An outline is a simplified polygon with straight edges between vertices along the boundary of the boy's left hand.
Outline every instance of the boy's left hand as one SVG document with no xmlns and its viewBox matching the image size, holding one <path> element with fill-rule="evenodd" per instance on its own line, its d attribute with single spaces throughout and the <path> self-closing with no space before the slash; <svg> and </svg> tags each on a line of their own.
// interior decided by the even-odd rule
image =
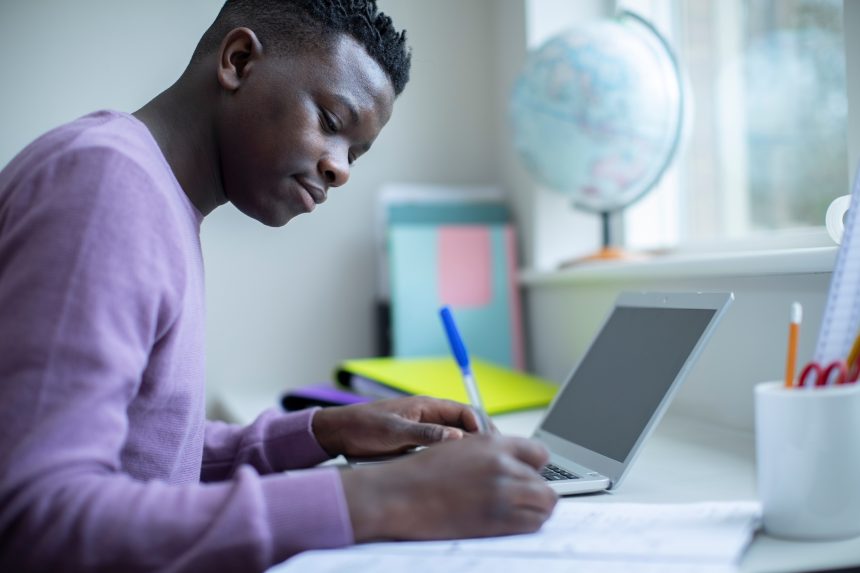
<svg viewBox="0 0 860 573">
<path fill-rule="evenodd" d="M 438 442 L 461 439 L 467 432 L 476 433 L 478 429 L 477 417 L 471 408 L 458 402 L 419 396 L 382 400 L 364 404 L 323 408 L 315 413 L 312 422 L 312 429 L 320 445 L 329 455 L 372 456 L 404 452 L 416 446 L 427 446 Z"/>
</svg>

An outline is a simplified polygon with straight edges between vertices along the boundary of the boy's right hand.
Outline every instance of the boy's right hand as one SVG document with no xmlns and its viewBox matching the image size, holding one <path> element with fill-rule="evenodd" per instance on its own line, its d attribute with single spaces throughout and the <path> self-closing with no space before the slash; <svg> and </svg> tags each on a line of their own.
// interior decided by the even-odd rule
<svg viewBox="0 0 860 573">
<path fill-rule="evenodd" d="M 495 435 L 478 435 L 437 445 L 394 462 L 346 470 L 341 473 L 356 542 L 387 539 L 420 540 L 493 536 L 537 531 L 551 514 L 558 496 L 537 473 L 549 461 L 545 447 L 533 440 Z"/>
</svg>

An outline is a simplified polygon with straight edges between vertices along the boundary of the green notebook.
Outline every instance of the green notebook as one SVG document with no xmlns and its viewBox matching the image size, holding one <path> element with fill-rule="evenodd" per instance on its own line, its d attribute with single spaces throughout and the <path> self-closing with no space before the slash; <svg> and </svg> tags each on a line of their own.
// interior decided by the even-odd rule
<svg viewBox="0 0 860 573">
<path fill-rule="evenodd" d="M 449 356 L 439 358 L 398 358 L 390 357 L 347 360 L 339 365 L 335 373 L 338 382 L 358 393 L 379 398 L 417 394 L 469 403 L 460 371 L 454 359 Z M 538 377 L 477 359 L 470 362 L 486 412 L 491 415 L 532 408 L 545 407 L 550 403 L 558 388 L 556 384 Z"/>
</svg>

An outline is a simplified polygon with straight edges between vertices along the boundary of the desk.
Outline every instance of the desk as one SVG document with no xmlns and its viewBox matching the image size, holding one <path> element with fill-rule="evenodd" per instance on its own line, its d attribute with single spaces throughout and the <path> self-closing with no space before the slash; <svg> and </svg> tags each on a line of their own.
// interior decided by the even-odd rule
<svg viewBox="0 0 860 573">
<path fill-rule="evenodd" d="M 586 496 L 589 502 L 678 502 L 756 500 L 754 438 L 751 433 L 730 430 L 675 414 L 670 410 L 641 450 L 639 456 L 617 491 Z M 842 541 L 824 542 L 793 542 L 758 534 L 742 560 L 741 571 L 745 573 L 799 572 L 860 565 L 860 537 Z M 540 420 L 543 411 L 530 411 L 494 417 L 494 421 L 502 433 L 529 436 Z M 561 503 L 572 502 L 583 496 L 567 497 Z"/>
<path fill-rule="evenodd" d="M 624 502 L 663 503 L 681 502 L 754 500 L 756 496 L 753 435 L 684 417 L 670 409 L 642 449 L 636 461 L 618 490 L 607 493 L 565 498 L 561 503 L 572 503 L 579 499 L 602 503 Z M 860 537 L 842 541 L 826 542 L 792 542 L 759 534 L 746 553 L 741 566 L 742 573 L 759 573 L 798 572 L 860 565 Z M 272 405 L 273 398 L 243 394 L 240 400 L 237 395 L 222 396 L 224 410 L 236 413 L 234 422 L 249 423 L 255 414 Z M 529 436 L 540 421 L 543 411 L 534 410 L 493 417 L 494 422 L 503 434 Z"/>
</svg>

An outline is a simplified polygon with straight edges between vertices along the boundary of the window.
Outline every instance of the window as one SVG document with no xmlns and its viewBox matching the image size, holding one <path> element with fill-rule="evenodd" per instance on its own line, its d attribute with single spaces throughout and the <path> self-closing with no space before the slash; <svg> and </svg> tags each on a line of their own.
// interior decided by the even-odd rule
<svg viewBox="0 0 860 573">
<path fill-rule="evenodd" d="M 624 211 L 625 244 L 633 249 L 712 244 L 725 245 L 727 240 L 744 240 L 748 244 L 760 237 L 803 237 L 802 242 L 812 235 L 797 232 L 822 228 L 827 207 L 835 197 L 849 193 L 849 172 L 847 146 L 847 108 L 842 0 L 627 0 L 620 5 L 647 17 L 669 36 L 688 79 L 691 117 L 682 151 L 658 188 Z"/>
</svg>

